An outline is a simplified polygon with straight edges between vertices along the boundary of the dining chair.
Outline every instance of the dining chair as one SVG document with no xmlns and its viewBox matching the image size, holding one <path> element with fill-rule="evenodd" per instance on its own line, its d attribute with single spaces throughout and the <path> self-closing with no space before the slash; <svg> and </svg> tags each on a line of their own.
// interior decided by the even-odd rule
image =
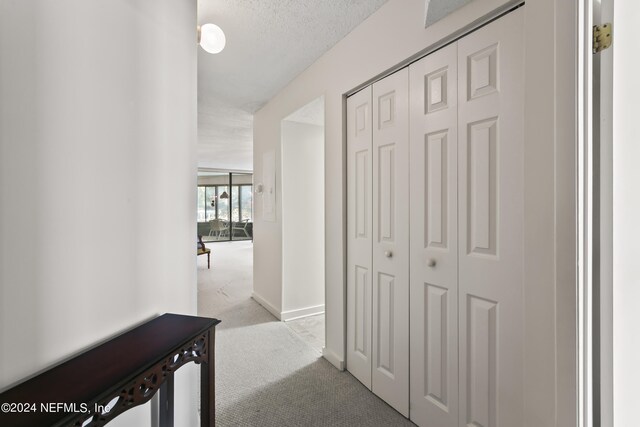
<svg viewBox="0 0 640 427">
<path fill-rule="evenodd" d="M 235 236 L 235 231 L 239 231 L 243 232 L 246 237 L 249 238 L 251 237 L 248 231 L 248 226 L 250 222 L 250 219 L 246 219 L 239 222 L 234 223 L 232 230 L 233 230 Z"/>
<path fill-rule="evenodd" d="M 215 236 L 218 240 L 224 235 L 228 234 L 229 228 L 228 223 L 220 219 L 213 219 L 209 221 L 210 223 L 210 229 L 209 236 Z"/>
</svg>

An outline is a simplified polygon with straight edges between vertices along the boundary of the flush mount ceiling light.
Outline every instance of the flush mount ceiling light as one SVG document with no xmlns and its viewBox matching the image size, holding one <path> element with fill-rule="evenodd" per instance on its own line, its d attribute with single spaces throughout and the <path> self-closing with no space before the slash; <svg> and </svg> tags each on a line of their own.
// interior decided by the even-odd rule
<svg viewBox="0 0 640 427">
<path fill-rule="evenodd" d="M 224 49 L 226 42 L 226 38 L 224 33 L 220 27 L 211 23 L 207 23 L 198 28 L 198 42 L 205 51 L 209 53 L 216 54 L 220 52 Z"/>
</svg>

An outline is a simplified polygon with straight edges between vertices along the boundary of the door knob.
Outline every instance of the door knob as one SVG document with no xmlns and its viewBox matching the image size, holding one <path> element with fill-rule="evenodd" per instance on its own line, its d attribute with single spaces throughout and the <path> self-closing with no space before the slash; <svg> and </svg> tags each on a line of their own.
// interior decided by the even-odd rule
<svg viewBox="0 0 640 427">
<path fill-rule="evenodd" d="M 430 258 L 429 260 L 428 258 L 427 265 L 430 267 L 435 267 L 436 265 L 436 260 L 432 258 Z"/>
<path fill-rule="evenodd" d="M 390 258 L 394 255 L 393 254 L 391 251 L 388 250 L 384 252 L 385 257 Z"/>
</svg>

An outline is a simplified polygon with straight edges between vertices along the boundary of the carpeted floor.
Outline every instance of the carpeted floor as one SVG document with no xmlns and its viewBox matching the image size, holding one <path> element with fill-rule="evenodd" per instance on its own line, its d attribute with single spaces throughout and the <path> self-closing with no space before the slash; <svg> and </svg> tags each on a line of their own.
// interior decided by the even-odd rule
<svg viewBox="0 0 640 427">
<path fill-rule="evenodd" d="M 200 315 L 219 318 L 222 322 L 217 329 L 216 342 L 216 414 L 218 426 L 413 426 L 410 422 L 373 394 L 347 372 L 340 372 L 321 357 L 317 349 L 286 324 L 278 321 L 251 298 L 251 241 L 208 244 L 212 251 L 211 271 L 206 269 L 206 259 L 198 259 L 198 309 Z"/>
<path fill-rule="evenodd" d="M 321 354 L 325 341 L 325 323 L 324 314 L 320 314 L 318 315 L 310 316 L 299 319 L 287 321 L 285 324 L 295 332 L 296 332 L 299 337 Z"/>
</svg>

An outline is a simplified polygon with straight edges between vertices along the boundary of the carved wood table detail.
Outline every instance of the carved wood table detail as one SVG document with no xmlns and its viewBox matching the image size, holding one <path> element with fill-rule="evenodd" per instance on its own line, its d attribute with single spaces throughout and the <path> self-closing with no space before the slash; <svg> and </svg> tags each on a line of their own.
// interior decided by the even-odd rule
<svg viewBox="0 0 640 427">
<path fill-rule="evenodd" d="M 18 411 L 0 412 L 0 426 L 55 426 L 94 427 L 102 426 L 129 409 L 147 402 L 160 390 L 159 415 L 160 427 L 173 427 L 173 415 L 174 371 L 191 361 L 201 366 L 201 427 L 215 427 L 214 407 L 214 359 L 215 327 L 220 321 L 216 319 L 172 314 L 164 314 L 31 378 L 0 394 L 0 403 L 13 405 Z"/>
</svg>

